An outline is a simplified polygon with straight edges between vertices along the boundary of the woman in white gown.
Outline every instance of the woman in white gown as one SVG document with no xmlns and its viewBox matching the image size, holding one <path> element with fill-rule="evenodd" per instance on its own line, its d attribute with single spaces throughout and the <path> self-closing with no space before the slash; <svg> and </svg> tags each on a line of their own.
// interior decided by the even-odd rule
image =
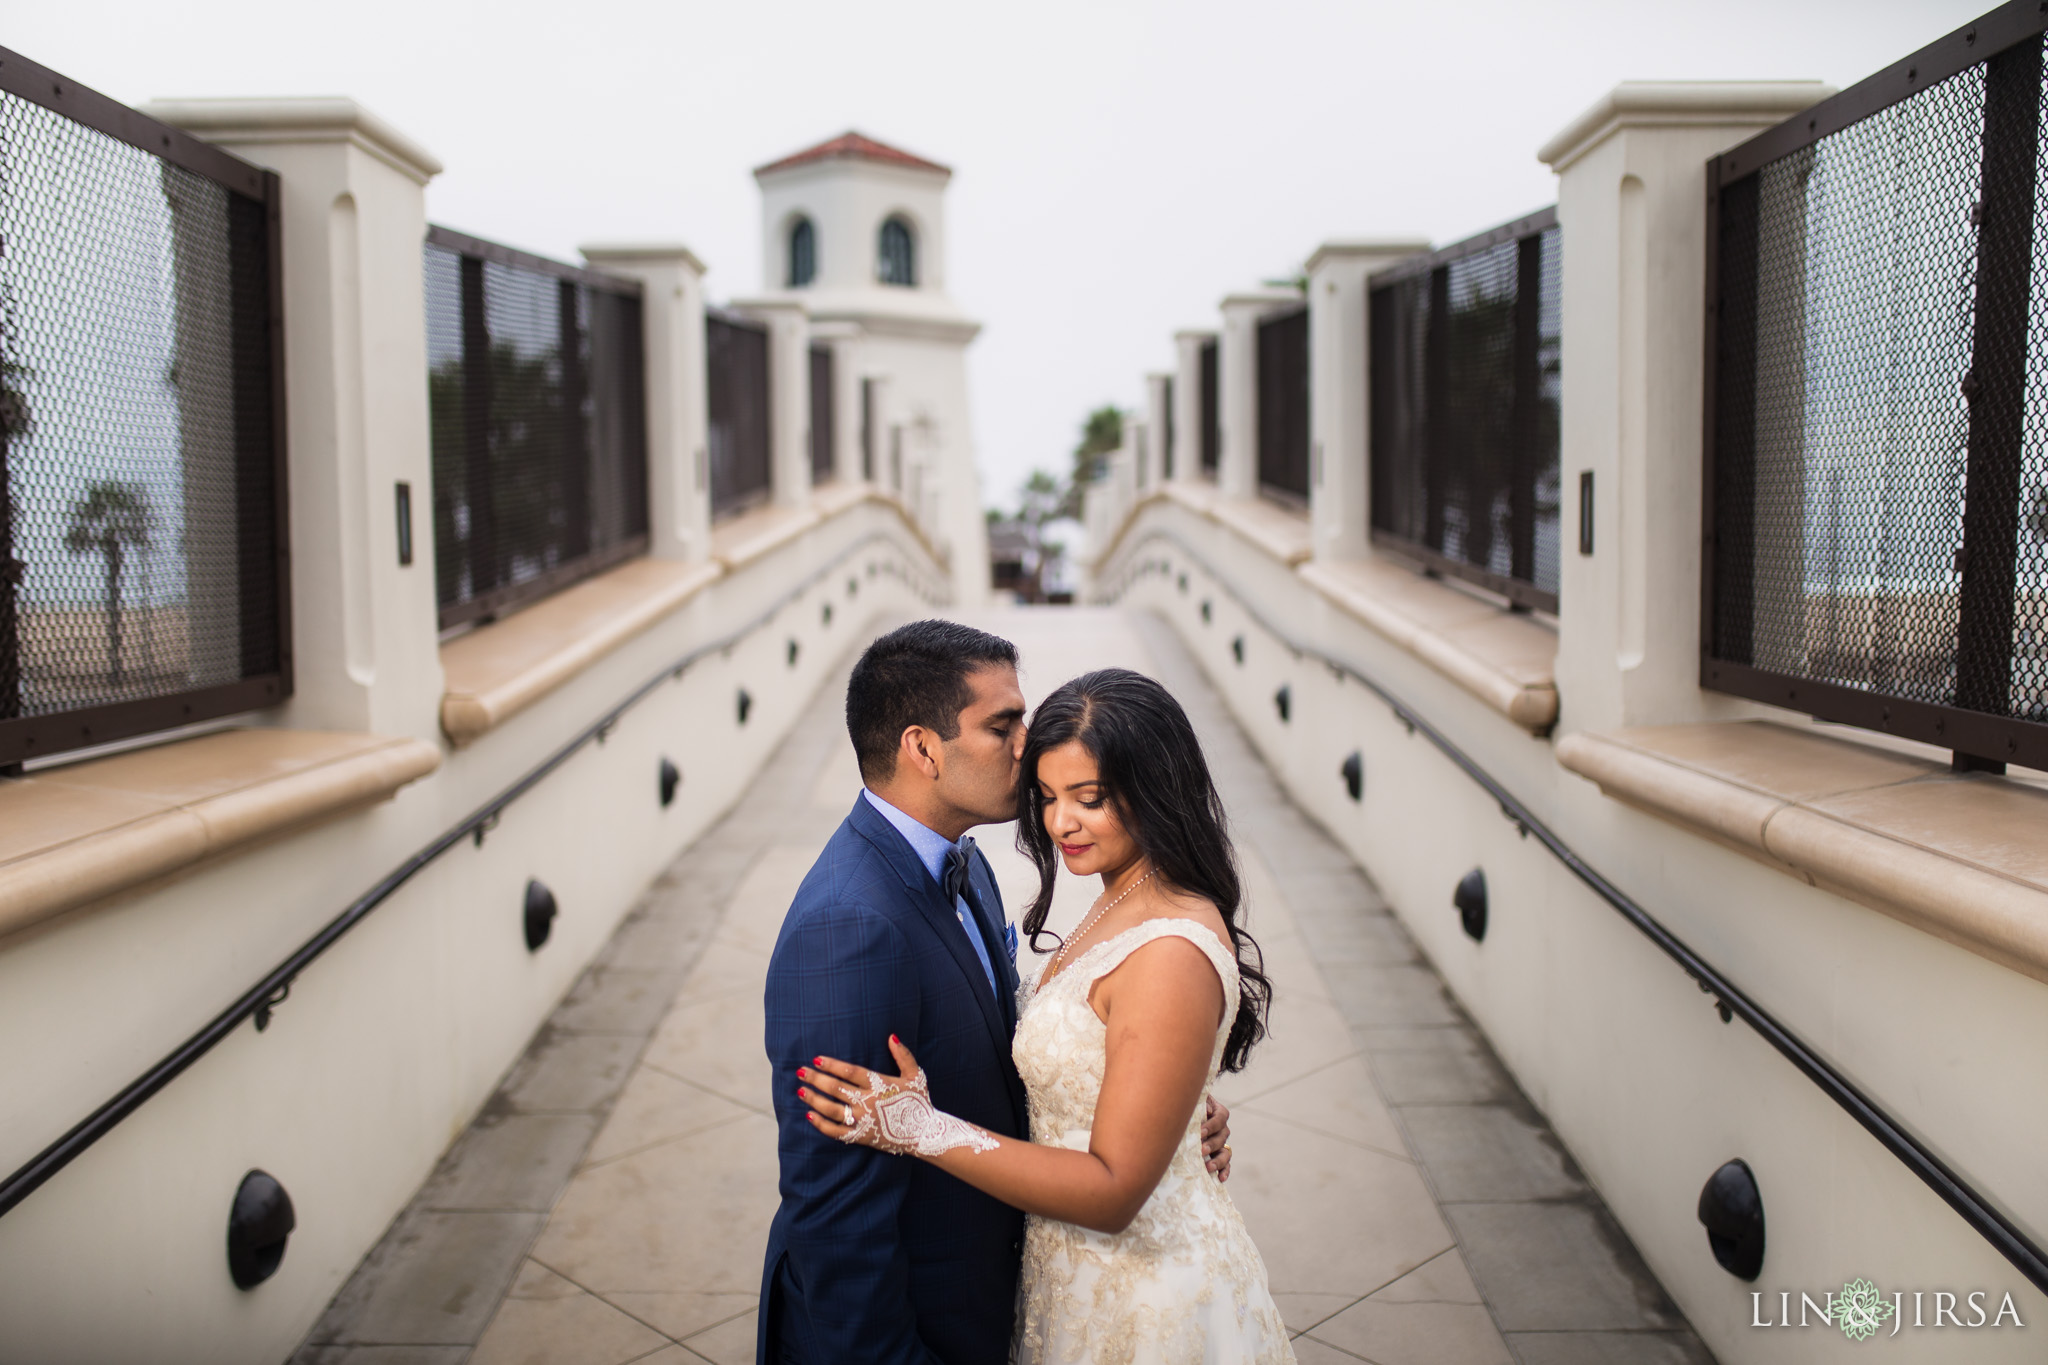
<svg viewBox="0 0 2048 1365">
<path fill-rule="evenodd" d="M 801 1071 L 813 1123 L 826 1135 L 921 1158 L 1028 1213 L 1013 1356 L 1020 1365 L 1270 1365 L 1295 1359 L 1260 1257 L 1223 1185 L 1207 1174 L 1199 1137 L 1202 1098 L 1220 1071 L 1238 1071 L 1261 1036 L 1271 992 L 1256 945 L 1238 923 L 1241 890 L 1218 796 L 1187 716 L 1160 684 L 1126 669 L 1089 673 L 1058 688 L 1034 714 L 1020 766 L 1019 843 L 1041 872 L 1041 891 L 1022 922 L 1037 947 L 1059 866 L 1104 880 L 1101 897 L 1035 981 L 1023 984 L 1013 1055 L 1028 1092 L 1033 1143 L 1000 1138 L 935 1109 L 914 1058 L 892 1037 L 897 1078 L 822 1058 L 818 1070 Z"/>
</svg>

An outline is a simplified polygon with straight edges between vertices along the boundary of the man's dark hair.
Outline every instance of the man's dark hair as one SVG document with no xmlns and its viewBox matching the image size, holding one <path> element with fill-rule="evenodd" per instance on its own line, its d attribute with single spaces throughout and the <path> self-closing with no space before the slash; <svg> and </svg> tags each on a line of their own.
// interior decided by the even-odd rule
<svg viewBox="0 0 2048 1365">
<path fill-rule="evenodd" d="M 998 636 L 954 622 L 932 619 L 907 624 L 873 641 L 851 672 L 846 699 L 847 725 L 864 781 L 873 783 L 892 777 L 903 730 L 913 725 L 923 726 L 949 741 L 959 737 L 959 715 L 974 699 L 968 676 L 978 669 L 994 666 L 1016 667 L 1017 647 Z"/>
</svg>

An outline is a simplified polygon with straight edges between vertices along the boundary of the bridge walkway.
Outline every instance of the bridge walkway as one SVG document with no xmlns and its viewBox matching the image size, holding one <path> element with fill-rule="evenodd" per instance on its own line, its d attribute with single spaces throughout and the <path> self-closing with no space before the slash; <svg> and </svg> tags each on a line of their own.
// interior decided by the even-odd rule
<svg viewBox="0 0 2048 1365">
<path fill-rule="evenodd" d="M 1548 1127 L 1520 1093 L 1358 867 L 1286 798 L 1170 630 L 1156 619 L 1108 609 L 1019 608 L 972 618 L 1019 643 L 1027 699 L 1086 669 L 1117 663 L 1150 672 L 1176 691 L 1200 731 L 1232 817 L 1249 889 L 1249 920 L 1277 985 L 1272 1037 L 1245 1071 L 1218 1086 L 1233 1112 L 1236 1171 L 1229 1187 L 1257 1240 L 1303 1365 L 1698 1365 L 1711 1359 Z M 737 1365 L 753 1360 L 757 1282 L 777 1185 L 760 1001 L 768 954 L 792 892 L 859 790 L 835 681 L 816 698 L 742 805 L 676 861 L 555 1013 L 489 1105 L 344 1288 L 295 1358 L 295 1365 Z M 979 832 L 1014 912 L 1035 885 L 1005 826 Z M 1071 925 L 1088 906 L 1093 884 L 1069 879 L 1054 906 L 1053 928 Z"/>
</svg>

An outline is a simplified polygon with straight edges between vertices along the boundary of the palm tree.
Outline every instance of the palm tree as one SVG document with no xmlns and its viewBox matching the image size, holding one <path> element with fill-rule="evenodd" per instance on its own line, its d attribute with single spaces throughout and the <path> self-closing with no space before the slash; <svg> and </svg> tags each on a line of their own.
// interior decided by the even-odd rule
<svg viewBox="0 0 2048 1365">
<path fill-rule="evenodd" d="M 1082 439 L 1073 452 L 1072 474 L 1058 515 L 1079 519 L 1085 487 L 1103 474 L 1103 458 L 1123 443 L 1123 413 L 1115 405 L 1104 405 L 1089 413 L 1082 425 Z"/>
<path fill-rule="evenodd" d="M 118 686 L 122 683 L 120 580 L 126 546 L 145 547 L 150 543 L 153 518 L 145 492 L 140 487 L 112 480 L 98 480 L 89 485 L 85 495 L 73 504 L 65 542 L 72 554 L 100 553 L 105 559 L 105 592 L 111 685 Z"/>
<path fill-rule="evenodd" d="M 30 373 L 27 367 L 0 358 L 0 443 L 27 435 L 31 428 L 30 409 L 20 381 L 24 380 Z"/>
<path fill-rule="evenodd" d="M 13 718 L 21 714 L 21 669 L 17 593 L 25 565 L 15 558 L 14 510 L 9 469 L 9 445 L 27 436 L 32 426 L 30 409 L 21 385 L 28 373 L 27 368 L 0 356 L 0 719 Z"/>
</svg>

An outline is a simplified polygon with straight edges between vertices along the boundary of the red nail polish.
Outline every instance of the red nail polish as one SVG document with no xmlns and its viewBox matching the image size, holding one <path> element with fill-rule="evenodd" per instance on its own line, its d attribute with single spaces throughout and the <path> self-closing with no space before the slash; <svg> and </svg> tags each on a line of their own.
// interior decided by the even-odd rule
<svg viewBox="0 0 2048 1365">
<path fill-rule="evenodd" d="M 901 1046 L 900 1039 L 892 1033 L 890 1037 L 891 1043 L 898 1046 Z"/>
<path fill-rule="evenodd" d="M 814 1057 L 813 1066 L 822 1067 L 823 1060 L 821 1056 L 819 1057 Z"/>
<path fill-rule="evenodd" d="M 804 1079 L 808 1077 L 808 1072 L 807 1068 L 800 1067 L 796 1069 L 796 1074 L 800 1079 Z"/>
<path fill-rule="evenodd" d="M 801 1086 L 797 1092 L 800 1098 L 808 1099 L 809 1094 L 808 1090 Z"/>
</svg>

